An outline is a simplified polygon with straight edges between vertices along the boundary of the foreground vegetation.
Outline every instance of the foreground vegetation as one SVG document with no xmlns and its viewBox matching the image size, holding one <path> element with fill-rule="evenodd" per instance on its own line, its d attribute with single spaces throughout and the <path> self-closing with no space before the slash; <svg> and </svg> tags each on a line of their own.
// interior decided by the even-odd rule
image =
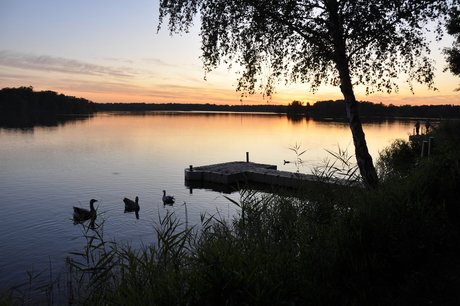
<svg viewBox="0 0 460 306">
<path fill-rule="evenodd" d="M 1 298 L 1 304 L 32 304 L 39 303 L 34 292 L 43 292 L 40 303 L 82 305 L 312 305 L 458 305 L 460 301 L 460 264 L 458 260 L 460 253 L 459 237 L 460 231 L 460 151 L 460 122 L 445 122 L 430 134 L 435 140 L 434 154 L 428 157 L 420 157 L 421 143 L 398 140 L 383 151 L 377 163 L 382 184 L 376 189 L 363 189 L 354 182 L 356 170 L 349 165 L 349 160 L 343 152 L 315 171 L 321 181 L 337 175 L 347 176 L 347 186 L 336 186 L 328 184 L 307 185 L 299 190 L 278 190 L 271 195 L 247 189 L 241 191 L 240 215 L 233 220 L 226 220 L 218 216 L 203 216 L 201 226 L 191 228 L 173 215 L 168 215 L 155 226 L 158 238 L 156 242 L 138 249 L 104 240 L 102 227 L 95 230 L 86 228 L 87 247 L 80 252 L 71 254 L 66 262 L 66 270 L 47 283 L 34 283 L 5 292 Z"/>
</svg>

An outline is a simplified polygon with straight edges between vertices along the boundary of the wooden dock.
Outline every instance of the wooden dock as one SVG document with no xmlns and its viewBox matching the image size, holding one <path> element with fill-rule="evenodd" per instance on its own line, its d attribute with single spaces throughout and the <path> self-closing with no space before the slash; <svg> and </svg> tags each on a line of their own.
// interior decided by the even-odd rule
<svg viewBox="0 0 460 306">
<path fill-rule="evenodd" d="M 236 161 L 232 162 L 196 167 L 191 166 L 185 170 L 185 185 L 191 188 L 208 188 L 227 192 L 225 187 L 241 183 L 247 183 L 263 185 L 267 185 L 273 187 L 298 188 L 305 181 L 315 181 L 316 179 L 314 175 L 303 174 L 277 170 L 277 165 L 260 164 L 251 162 Z"/>
</svg>

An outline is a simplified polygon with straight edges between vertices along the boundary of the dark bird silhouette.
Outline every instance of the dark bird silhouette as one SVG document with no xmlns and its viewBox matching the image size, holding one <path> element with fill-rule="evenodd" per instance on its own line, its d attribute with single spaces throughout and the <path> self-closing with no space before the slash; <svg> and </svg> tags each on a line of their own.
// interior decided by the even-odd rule
<svg viewBox="0 0 460 306">
<path fill-rule="evenodd" d="M 128 211 L 133 211 L 141 209 L 138 203 L 139 199 L 136 195 L 135 201 L 130 200 L 132 199 L 124 198 L 123 201 L 125 204 L 125 210 Z"/>
<path fill-rule="evenodd" d="M 163 191 L 163 195 L 162 200 L 164 204 L 168 204 L 170 205 L 174 203 L 175 201 L 174 197 L 172 196 L 166 195 L 166 191 L 164 189 Z"/>
<path fill-rule="evenodd" d="M 123 201 L 125 204 L 125 208 L 124 212 L 135 212 L 136 218 L 139 219 L 139 213 L 140 207 L 138 203 L 139 199 L 136 195 L 135 201 L 133 201 L 127 198 L 124 198 Z"/>
<path fill-rule="evenodd" d="M 290 163 L 290 161 L 288 161 L 284 160 L 284 165 Z"/>
<path fill-rule="evenodd" d="M 73 206 L 74 213 L 73 214 L 74 221 L 79 222 L 88 220 L 94 218 L 95 220 L 96 216 L 96 211 L 94 207 L 94 203 L 98 201 L 94 199 L 90 199 L 90 210 L 83 208 Z"/>
</svg>

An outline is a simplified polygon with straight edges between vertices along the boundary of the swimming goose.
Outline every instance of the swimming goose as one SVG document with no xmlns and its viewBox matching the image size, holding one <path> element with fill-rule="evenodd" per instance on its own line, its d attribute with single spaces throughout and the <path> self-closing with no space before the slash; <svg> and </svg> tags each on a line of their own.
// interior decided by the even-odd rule
<svg viewBox="0 0 460 306">
<path fill-rule="evenodd" d="M 130 199 L 126 198 L 123 199 L 123 201 L 125 204 L 125 210 L 128 211 L 132 211 L 139 210 L 140 208 L 138 203 L 139 199 L 136 195 L 135 202 Z"/>
<path fill-rule="evenodd" d="M 162 199 L 164 204 L 173 204 L 175 200 L 173 196 L 166 195 L 166 191 L 164 189 L 163 191 L 163 195 Z"/>
<path fill-rule="evenodd" d="M 90 210 L 84 208 L 76 207 L 74 205 L 73 209 L 74 211 L 73 216 L 74 220 L 78 222 L 88 220 L 94 217 L 95 219 L 96 215 L 96 211 L 94 207 L 94 203 L 98 201 L 94 199 L 91 199 L 90 202 Z"/>
</svg>

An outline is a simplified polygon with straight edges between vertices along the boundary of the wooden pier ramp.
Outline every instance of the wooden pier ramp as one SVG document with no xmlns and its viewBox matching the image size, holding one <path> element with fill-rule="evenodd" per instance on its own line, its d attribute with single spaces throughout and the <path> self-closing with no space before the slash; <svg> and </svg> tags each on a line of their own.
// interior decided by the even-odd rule
<svg viewBox="0 0 460 306">
<path fill-rule="evenodd" d="M 240 183 L 250 183 L 268 185 L 273 187 L 276 186 L 288 188 L 296 188 L 300 187 L 302 182 L 307 181 L 316 181 L 315 176 L 311 175 L 277 170 L 277 165 L 271 165 L 240 161 L 236 161 L 205 166 L 195 167 L 191 166 L 185 169 L 185 179 L 187 187 L 202 188 L 211 187 L 211 189 L 221 189 L 219 188 L 213 188 L 210 186 L 223 185 L 221 186 L 233 185 Z"/>
</svg>

